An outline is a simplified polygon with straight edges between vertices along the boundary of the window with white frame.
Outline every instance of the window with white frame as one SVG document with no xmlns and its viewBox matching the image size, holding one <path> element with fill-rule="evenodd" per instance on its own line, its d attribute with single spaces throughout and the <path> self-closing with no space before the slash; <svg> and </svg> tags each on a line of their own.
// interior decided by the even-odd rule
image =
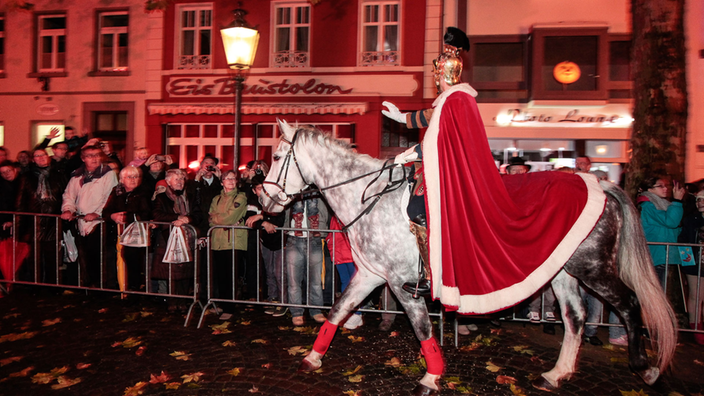
<svg viewBox="0 0 704 396">
<path fill-rule="evenodd" d="M 177 30 L 179 34 L 177 57 L 177 69 L 210 69 L 212 65 L 212 4 L 200 5 L 187 5 L 179 7 L 178 20 L 178 26 Z"/>
<path fill-rule="evenodd" d="M 361 3 L 362 8 L 361 13 L 361 52 L 360 65 L 365 66 L 393 66 L 400 65 L 400 1 L 370 1 Z"/>
<path fill-rule="evenodd" d="M 126 71 L 128 68 L 128 38 L 129 16 L 127 11 L 120 11 L 118 12 L 103 12 L 99 14 L 99 31 L 98 68 L 102 71 Z"/>
<path fill-rule="evenodd" d="M 40 15 L 38 18 L 38 61 L 37 71 L 41 72 L 63 72 L 65 69 L 66 43 L 66 16 L 62 14 L 58 15 Z"/>
<path fill-rule="evenodd" d="M 273 27 L 274 31 L 274 53 L 272 57 L 272 67 L 285 68 L 309 67 L 310 17 L 310 12 L 311 6 L 307 3 L 283 3 L 274 5 L 275 22 Z"/>
<path fill-rule="evenodd" d="M 0 16 L 0 73 L 1 73 L 5 70 L 4 67 L 4 39 L 5 23 L 4 16 Z"/>
</svg>

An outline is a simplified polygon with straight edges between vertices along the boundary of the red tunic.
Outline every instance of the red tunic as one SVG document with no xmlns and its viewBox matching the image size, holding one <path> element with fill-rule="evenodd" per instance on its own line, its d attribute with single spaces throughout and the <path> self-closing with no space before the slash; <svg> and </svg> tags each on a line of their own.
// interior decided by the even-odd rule
<svg viewBox="0 0 704 396">
<path fill-rule="evenodd" d="M 433 299 L 439 299 L 448 309 L 466 313 L 489 313 L 511 306 L 529 297 L 554 277 L 594 227 L 604 209 L 605 196 L 594 176 L 568 174 L 560 172 L 541 172 L 501 177 L 497 170 L 471 87 L 459 83 L 440 95 L 435 103 L 435 110 L 423 142 L 423 164 L 427 189 L 426 202 L 429 224 L 429 244 Z"/>
</svg>

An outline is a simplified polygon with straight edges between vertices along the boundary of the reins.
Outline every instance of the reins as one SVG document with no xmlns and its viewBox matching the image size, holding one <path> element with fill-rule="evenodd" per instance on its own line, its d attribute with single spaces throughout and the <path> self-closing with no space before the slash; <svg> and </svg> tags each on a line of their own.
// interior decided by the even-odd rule
<svg viewBox="0 0 704 396">
<path fill-rule="evenodd" d="M 341 229 L 346 232 L 352 225 L 358 221 L 365 215 L 371 212 L 382 196 L 392 192 L 401 187 L 406 180 L 407 176 L 406 166 L 401 166 L 403 170 L 403 177 L 397 180 L 393 180 L 393 169 L 400 165 L 394 164 L 389 164 L 389 160 L 385 161 L 383 166 L 379 169 L 368 172 L 329 186 L 320 188 L 307 189 L 303 189 L 297 193 L 289 194 L 285 192 L 286 182 L 291 159 L 292 159 L 306 187 L 312 185 L 306 181 L 301 170 L 296 157 L 294 146 L 298 136 L 297 130 L 293 138 L 289 143 L 284 137 L 280 138 L 290 144 L 290 148 L 286 155 L 282 169 L 285 167 L 285 172 L 279 172 L 276 182 L 263 182 L 276 185 L 280 189 L 280 193 L 286 194 L 286 199 L 293 199 L 313 193 L 319 192 L 324 196 L 324 192 L 328 190 L 346 185 L 374 174 L 378 174 L 367 184 L 362 194 L 361 203 L 366 204 L 369 200 L 373 200 L 362 212 Z M 376 183 L 386 170 L 390 170 L 387 183 L 381 191 L 367 197 L 366 195 L 369 188 Z M 278 205 L 283 206 L 279 201 L 275 199 L 263 188 L 265 195 Z M 282 173 L 284 173 L 283 184 L 278 184 L 281 180 Z"/>
</svg>

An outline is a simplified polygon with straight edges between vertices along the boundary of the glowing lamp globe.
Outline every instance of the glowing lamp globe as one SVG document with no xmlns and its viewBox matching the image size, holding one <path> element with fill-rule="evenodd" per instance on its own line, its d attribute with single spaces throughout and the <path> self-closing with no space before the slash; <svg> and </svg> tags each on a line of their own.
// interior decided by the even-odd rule
<svg viewBox="0 0 704 396">
<path fill-rule="evenodd" d="M 231 69 L 241 70 L 250 68 L 254 61 L 259 38 L 259 33 L 256 29 L 249 27 L 247 23 L 244 19 L 245 11 L 241 9 L 234 10 L 235 19 L 230 25 L 220 30 L 227 61 L 228 65 Z"/>
</svg>

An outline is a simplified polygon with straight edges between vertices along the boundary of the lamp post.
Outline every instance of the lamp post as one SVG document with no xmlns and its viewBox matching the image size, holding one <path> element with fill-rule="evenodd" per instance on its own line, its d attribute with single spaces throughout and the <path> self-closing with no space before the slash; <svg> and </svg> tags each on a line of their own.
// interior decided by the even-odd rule
<svg viewBox="0 0 704 396">
<path fill-rule="evenodd" d="M 240 129 L 241 97 L 245 79 L 243 75 L 244 71 L 250 68 L 254 60 L 259 38 L 259 32 L 255 29 L 250 27 L 244 19 L 244 16 L 248 13 L 244 10 L 240 8 L 233 11 L 235 19 L 231 24 L 220 30 L 228 65 L 232 71 L 231 76 L 235 83 L 234 114 L 234 146 L 233 165 L 236 170 L 239 165 Z"/>
</svg>

